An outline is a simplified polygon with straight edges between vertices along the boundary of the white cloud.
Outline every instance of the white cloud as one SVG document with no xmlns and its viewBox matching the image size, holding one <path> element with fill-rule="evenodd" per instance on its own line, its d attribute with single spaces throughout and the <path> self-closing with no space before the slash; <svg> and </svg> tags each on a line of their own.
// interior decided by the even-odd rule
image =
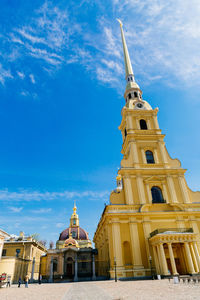
<svg viewBox="0 0 200 300">
<path fill-rule="evenodd" d="M 23 80 L 25 78 L 25 74 L 23 72 L 17 71 L 17 75 Z"/>
<path fill-rule="evenodd" d="M 18 213 L 22 211 L 23 207 L 9 207 L 9 209 L 13 212 Z"/>
<path fill-rule="evenodd" d="M 35 84 L 36 83 L 35 78 L 33 74 L 30 74 L 29 76 L 32 83 Z"/>
<path fill-rule="evenodd" d="M 88 190 L 89 191 L 66 191 L 68 190 L 61 192 L 51 192 L 45 191 L 47 192 L 34 191 L 22 190 L 14 192 L 12 192 L 6 189 L 2 190 L 0 190 L 0 201 L 14 201 L 18 202 L 27 201 L 38 201 L 47 200 L 45 201 L 60 200 L 85 199 L 97 201 L 97 200 L 101 201 L 105 201 L 107 200 L 109 196 L 109 192 L 107 191 L 96 191 L 96 192 Z"/>
<path fill-rule="evenodd" d="M 39 208 L 41 209 L 31 210 L 32 213 L 40 214 L 41 212 L 41 214 L 50 212 L 53 210 L 50 208 Z"/>
<path fill-rule="evenodd" d="M 62 228 L 67 224 L 61 223 L 56 223 L 56 227 L 58 228 Z"/>
<path fill-rule="evenodd" d="M 12 78 L 14 77 L 12 76 L 10 70 L 3 69 L 5 68 L 1 65 L 3 64 L 0 64 L 0 81 L 3 86 L 4 84 L 6 79 L 9 78 L 11 79 Z"/>
</svg>

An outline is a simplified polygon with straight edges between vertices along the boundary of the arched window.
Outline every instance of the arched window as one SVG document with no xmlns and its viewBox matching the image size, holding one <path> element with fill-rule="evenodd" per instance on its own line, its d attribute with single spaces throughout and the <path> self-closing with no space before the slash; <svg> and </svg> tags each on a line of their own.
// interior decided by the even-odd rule
<svg viewBox="0 0 200 300">
<path fill-rule="evenodd" d="M 141 119 L 140 122 L 140 128 L 143 130 L 147 130 L 148 129 L 147 126 L 146 121 L 143 119 Z"/>
<path fill-rule="evenodd" d="M 138 96 L 137 92 L 134 92 L 134 97 L 137 97 Z"/>
<path fill-rule="evenodd" d="M 130 100 L 131 98 L 131 93 L 128 94 L 129 98 Z"/>
<path fill-rule="evenodd" d="M 125 139 L 127 135 L 127 131 L 125 127 L 124 133 Z"/>
<path fill-rule="evenodd" d="M 162 192 L 160 188 L 156 186 L 153 186 L 151 189 L 152 199 L 152 203 L 163 203 L 165 202 L 163 198 Z"/>
<path fill-rule="evenodd" d="M 131 265 L 132 263 L 132 258 L 130 244 L 128 241 L 126 241 L 123 243 L 124 257 L 124 264 L 127 265 Z"/>
<path fill-rule="evenodd" d="M 150 151 L 148 150 L 145 152 L 146 156 L 146 160 L 148 164 L 152 164 L 155 163 L 153 153 Z"/>
</svg>

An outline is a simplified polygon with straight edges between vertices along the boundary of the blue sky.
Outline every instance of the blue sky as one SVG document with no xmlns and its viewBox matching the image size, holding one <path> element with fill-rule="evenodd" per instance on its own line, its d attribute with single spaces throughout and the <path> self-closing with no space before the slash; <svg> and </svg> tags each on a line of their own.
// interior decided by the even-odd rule
<svg viewBox="0 0 200 300">
<path fill-rule="evenodd" d="M 28 234 L 38 232 L 41 239 L 56 241 L 60 232 L 68 226 L 74 200 L 76 200 L 80 219 L 80 225 L 88 231 L 91 240 L 105 204 L 109 202 L 109 192 L 115 188 L 115 178 L 122 158 L 121 149 L 122 140 L 118 127 L 121 121 L 121 110 L 124 104 L 123 94 L 125 87 L 123 59 L 120 31 L 116 18 L 121 18 L 124 24 L 124 29 L 136 79 L 143 91 L 143 98 L 149 102 L 153 108 L 159 107 L 158 121 L 165 136 L 166 146 L 171 156 L 179 158 L 183 167 L 188 169 L 186 176 L 189 186 L 195 190 L 199 189 L 200 149 L 199 129 L 200 95 L 200 2 L 195 0 L 167 0 L 87 1 L 42 1 L 2 0 L 0 14 L 0 227 L 10 233 L 18 234 L 21 229 Z"/>
</svg>

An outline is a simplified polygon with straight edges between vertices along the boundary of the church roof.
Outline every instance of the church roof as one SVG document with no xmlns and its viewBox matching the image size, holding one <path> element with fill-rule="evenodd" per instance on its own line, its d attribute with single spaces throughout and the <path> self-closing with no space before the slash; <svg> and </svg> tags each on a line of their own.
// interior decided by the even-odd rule
<svg viewBox="0 0 200 300">
<path fill-rule="evenodd" d="M 89 240 L 88 235 L 86 231 L 80 227 L 68 227 L 70 228 L 66 228 L 63 232 L 61 232 L 59 239 L 61 241 L 68 239 L 70 236 L 71 233 L 72 235 L 72 237 L 77 240 Z"/>
</svg>

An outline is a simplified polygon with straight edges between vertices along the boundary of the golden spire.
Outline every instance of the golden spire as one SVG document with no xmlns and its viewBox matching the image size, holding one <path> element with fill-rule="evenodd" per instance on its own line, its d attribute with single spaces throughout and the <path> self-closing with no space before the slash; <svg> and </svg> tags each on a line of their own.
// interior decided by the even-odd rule
<svg viewBox="0 0 200 300">
<path fill-rule="evenodd" d="M 131 62 L 129 55 L 129 54 L 125 38 L 123 30 L 123 25 L 120 19 L 117 19 L 118 23 L 119 21 L 120 26 L 122 41 L 123 46 L 124 58 L 125 69 L 126 77 L 125 77 L 127 82 L 126 89 L 124 97 L 126 98 L 126 97 L 130 90 L 135 91 L 139 91 L 141 96 L 142 92 L 139 87 L 138 85 L 135 81 L 134 75 Z M 139 94 L 138 95 L 139 97 Z"/>
<path fill-rule="evenodd" d="M 119 21 L 120 27 L 122 40 L 124 56 L 125 69 L 126 75 L 126 80 L 129 75 L 134 75 L 133 72 L 132 65 L 130 59 L 128 50 L 124 34 L 123 29 L 123 24 L 120 19 L 117 19 L 118 23 Z"/>
</svg>

